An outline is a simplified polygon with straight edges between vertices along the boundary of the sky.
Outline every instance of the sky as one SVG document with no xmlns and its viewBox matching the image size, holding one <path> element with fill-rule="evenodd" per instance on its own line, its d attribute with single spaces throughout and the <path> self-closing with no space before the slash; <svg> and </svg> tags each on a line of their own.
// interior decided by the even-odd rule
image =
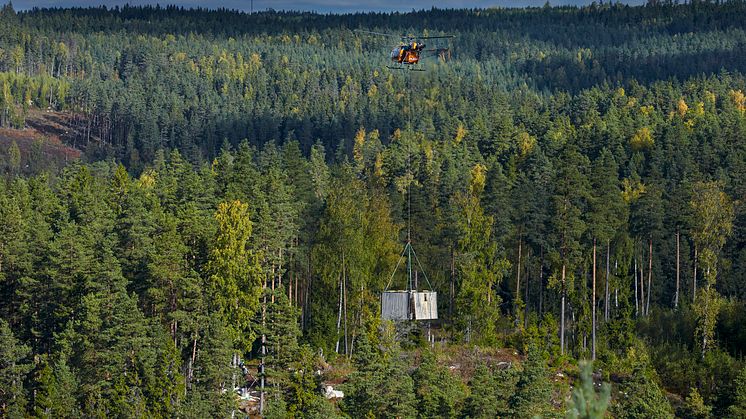
<svg viewBox="0 0 746 419">
<path fill-rule="evenodd" d="M 441 8 L 467 8 L 510 7 L 543 6 L 546 0 L 410 0 L 406 1 L 398 0 L 371 0 L 365 1 L 343 0 L 254 0 L 254 10 L 259 11 L 271 8 L 277 10 L 293 10 L 314 11 L 322 13 L 345 13 L 361 11 L 410 11 L 414 9 L 428 9 L 434 6 Z M 117 0 L 113 1 L 97 0 L 13 0 L 13 5 L 16 10 L 26 10 L 35 7 L 83 7 L 107 5 L 112 7 L 116 5 L 174 4 L 186 7 L 201 7 L 214 8 L 221 7 L 249 11 L 251 7 L 251 0 Z M 579 5 L 588 4 L 593 0 L 550 0 L 551 5 Z M 645 0 L 627 0 L 623 3 L 638 4 Z M 5 3 L 5 0 L 0 0 L 0 4 Z"/>
</svg>

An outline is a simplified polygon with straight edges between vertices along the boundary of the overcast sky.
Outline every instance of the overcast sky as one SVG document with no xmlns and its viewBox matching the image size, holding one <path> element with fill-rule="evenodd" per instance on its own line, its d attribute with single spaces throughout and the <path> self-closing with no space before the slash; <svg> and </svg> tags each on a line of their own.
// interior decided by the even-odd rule
<svg viewBox="0 0 746 419">
<path fill-rule="evenodd" d="M 371 0 L 365 1 L 339 0 L 254 0 L 254 10 L 264 10 L 271 8 L 278 10 L 310 10 L 324 13 L 333 12 L 378 11 L 407 11 L 435 6 L 441 8 L 480 8 L 500 6 L 507 7 L 542 6 L 546 0 L 411 0 L 407 1 L 397 0 Z M 89 0 L 12 0 L 15 10 L 23 10 L 35 7 L 61 7 L 80 6 L 84 7 L 105 5 L 109 6 L 129 4 L 135 5 L 152 4 L 174 4 L 187 7 L 224 7 L 248 11 L 251 4 L 250 0 L 127 0 L 120 1 Z M 589 4 L 592 0 L 550 0 L 551 5 L 564 5 L 571 4 L 578 5 Z M 625 3 L 638 4 L 645 0 L 626 0 Z M 5 3 L 5 0 L 0 0 L 0 4 Z"/>
</svg>

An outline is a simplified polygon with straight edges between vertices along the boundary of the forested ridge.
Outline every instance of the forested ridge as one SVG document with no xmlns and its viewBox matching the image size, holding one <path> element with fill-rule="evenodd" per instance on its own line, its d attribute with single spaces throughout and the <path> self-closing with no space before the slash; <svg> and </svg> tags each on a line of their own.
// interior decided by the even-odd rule
<svg viewBox="0 0 746 419">
<path fill-rule="evenodd" d="M 257 389 L 265 378 L 266 417 L 602 417 L 733 417 L 746 417 L 746 119 L 746 1 L 653 3 L 640 7 L 607 4 L 519 9 L 429 10 L 400 13 L 321 14 L 144 7 L 15 10 L 5 5 L 0 16 L 0 417 L 224 417 L 244 414 L 258 405 L 237 397 L 234 387 Z M 430 285 L 438 294 L 439 321 L 395 324 L 380 319 L 380 292 L 407 286 L 401 269 L 392 277 L 409 233 Z M 424 62 L 425 73 L 388 70 L 388 52 L 397 41 L 358 32 L 354 29 L 430 35 L 453 34 L 449 54 Z M 64 115 L 68 145 L 84 152 L 78 161 L 51 159 L 43 153 L 50 138 L 39 138 L 28 148 L 11 137 L 45 115 Z M 321 391 L 329 383 L 344 391 L 343 399 L 326 400 Z"/>
</svg>

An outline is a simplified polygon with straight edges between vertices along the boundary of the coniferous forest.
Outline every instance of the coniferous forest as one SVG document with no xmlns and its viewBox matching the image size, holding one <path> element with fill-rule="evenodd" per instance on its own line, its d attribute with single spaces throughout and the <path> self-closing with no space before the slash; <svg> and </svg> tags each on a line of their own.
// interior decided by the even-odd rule
<svg viewBox="0 0 746 419">
<path fill-rule="evenodd" d="M 746 1 L 693 1 L 682 3 L 651 1 L 642 7 L 597 3 L 584 7 L 446 10 L 342 14 L 137 7 L 14 10 L 9 3 L 0 12 L 0 417 L 101 417 L 436 418 L 555 417 L 586 418 L 745 418 L 746 406 Z M 438 320 L 392 322 L 381 318 L 381 292 L 407 288 L 409 267 L 419 288 L 438 292 Z M 450 50 L 423 62 L 421 72 L 389 69 L 389 53 L 400 41 L 358 31 L 456 36 L 433 42 Z M 400 257 L 409 237 L 419 263 L 403 267 Z"/>
</svg>

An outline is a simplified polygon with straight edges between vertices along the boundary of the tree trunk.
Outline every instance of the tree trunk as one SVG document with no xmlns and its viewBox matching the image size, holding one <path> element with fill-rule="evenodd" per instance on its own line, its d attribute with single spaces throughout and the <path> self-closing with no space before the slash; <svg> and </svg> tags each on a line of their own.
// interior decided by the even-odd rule
<svg viewBox="0 0 746 419">
<path fill-rule="evenodd" d="M 698 254 L 698 250 L 696 244 L 695 245 L 694 250 L 694 254 L 693 285 L 693 294 L 692 301 L 696 303 L 697 281 L 697 272 Z"/>
<path fill-rule="evenodd" d="M 543 275 L 543 265 L 544 261 L 543 252 L 543 245 L 541 248 L 541 254 L 539 270 L 539 318 L 541 319 L 543 316 L 543 296 L 544 292 Z"/>
<path fill-rule="evenodd" d="M 282 287 L 282 278 L 283 274 L 282 270 L 283 260 L 283 250 L 281 247 L 279 250 L 279 261 L 277 273 L 278 283 L 278 287 Z"/>
<path fill-rule="evenodd" d="M 260 416 L 263 416 L 263 414 L 265 403 L 265 368 L 266 346 L 266 335 L 263 331 L 261 339 L 261 357 L 259 370 L 260 378 Z M 267 301 L 266 292 L 264 292 L 262 308 L 262 331 L 266 330 L 266 309 Z M 263 291 L 266 291 L 266 276 L 263 285 Z"/>
<path fill-rule="evenodd" d="M 649 238 L 649 265 L 648 274 L 647 295 L 646 312 L 646 316 L 649 316 L 650 302 L 652 291 L 652 238 Z"/>
<path fill-rule="evenodd" d="M 192 352 L 191 357 L 189 360 L 187 375 L 187 385 L 185 391 L 188 389 L 191 389 L 191 383 L 193 378 L 194 368 L 194 364 L 196 357 L 197 347 L 197 343 L 198 331 L 195 331 L 192 348 Z"/>
<path fill-rule="evenodd" d="M 346 270 L 343 264 L 343 295 L 344 317 L 344 344 L 345 354 L 347 355 L 349 354 L 348 331 L 348 316 L 347 307 L 346 276 Z"/>
<path fill-rule="evenodd" d="M 594 239 L 593 244 L 593 261 L 592 284 L 592 360 L 596 360 L 596 239 Z"/>
<path fill-rule="evenodd" d="M 638 286 L 637 269 L 637 259 L 635 255 L 634 262 L 634 278 L 635 302 L 635 310 L 636 316 L 639 316 L 639 302 L 638 304 L 639 298 L 638 299 L 639 292 Z"/>
<path fill-rule="evenodd" d="M 643 317 L 645 314 L 645 284 L 644 277 L 645 279 L 644 272 L 644 250 L 642 250 L 641 253 L 639 269 L 640 270 L 639 274 L 640 288 L 640 312 Z"/>
<path fill-rule="evenodd" d="M 339 354 L 340 338 L 340 332 L 342 320 L 343 300 L 343 283 L 342 281 L 343 275 L 341 272 L 339 275 L 339 287 L 338 308 L 337 331 L 337 339 L 335 347 L 335 352 Z M 342 266 L 344 271 L 344 253 L 342 256 Z"/>
<path fill-rule="evenodd" d="M 453 246 L 451 246 L 451 266 L 450 279 L 449 302 L 449 317 L 453 318 L 452 317 L 453 313 L 453 308 L 455 289 L 455 250 Z"/>
<path fill-rule="evenodd" d="M 525 308 L 524 315 L 524 328 L 528 328 L 529 306 L 529 296 L 530 274 L 530 264 L 526 262 L 525 291 L 525 297 L 524 304 Z M 527 255 L 527 259 L 530 260 L 530 247 Z"/>
<path fill-rule="evenodd" d="M 680 233 L 677 229 L 676 236 L 676 287 L 674 299 L 674 308 L 677 309 L 678 307 L 679 296 L 680 284 Z"/>
<path fill-rule="evenodd" d="M 520 299 L 520 279 L 521 267 L 522 245 L 522 240 L 519 233 L 518 253 L 517 262 L 517 266 L 516 273 L 517 271 L 516 287 L 516 291 L 514 300 L 515 312 L 514 310 L 515 315 L 516 327 L 518 326 L 519 322 L 519 315 L 518 313 L 519 307 L 518 303 Z"/>
<path fill-rule="evenodd" d="M 303 304 L 303 330 L 306 330 L 309 317 L 310 297 L 310 293 L 311 283 L 313 279 L 312 274 L 312 266 L 311 253 L 309 250 L 307 261 L 307 273 L 305 285 L 305 289 L 302 296 Z"/>
<path fill-rule="evenodd" d="M 271 292 L 272 290 L 271 297 L 271 303 L 274 304 L 275 296 L 274 297 L 275 285 L 275 269 L 274 264 L 272 264 L 271 271 Z"/>
<path fill-rule="evenodd" d="M 604 321 L 608 323 L 609 317 L 609 307 L 610 293 L 609 289 L 610 263 L 610 240 L 607 239 L 606 269 L 605 282 L 605 287 L 604 310 Z"/>
<path fill-rule="evenodd" d="M 564 354 L 565 340 L 564 338 L 565 334 L 565 306 L 566 298 L 565 279 L 566 267 L 564 262 L 562 266 L 561 281 L 562 290 L 561 301 L 561 308 L 560 331 L 560 336 L 561 354 Z"/>
<path fill-rule="evenodd" d="M 704 361 L 707 349 L 708 341 L 707 336 L 708 334 L 706 330 L 702 335 L 702 341 L 703 339 L 702 347 L 702 351 L 701 356 Z M 711 295 L 707 292 L 704 296 L 704 313 L 705 319 L 710 316 L 708 308 Z M 706 283 L 705 281 L 706 286 L 706 290 L 709 290 L 710 285 L 709 282 L 709 266 L 705 275 Z M 704 321 L 707 322 L 707 320 Z"/>
</svg>

